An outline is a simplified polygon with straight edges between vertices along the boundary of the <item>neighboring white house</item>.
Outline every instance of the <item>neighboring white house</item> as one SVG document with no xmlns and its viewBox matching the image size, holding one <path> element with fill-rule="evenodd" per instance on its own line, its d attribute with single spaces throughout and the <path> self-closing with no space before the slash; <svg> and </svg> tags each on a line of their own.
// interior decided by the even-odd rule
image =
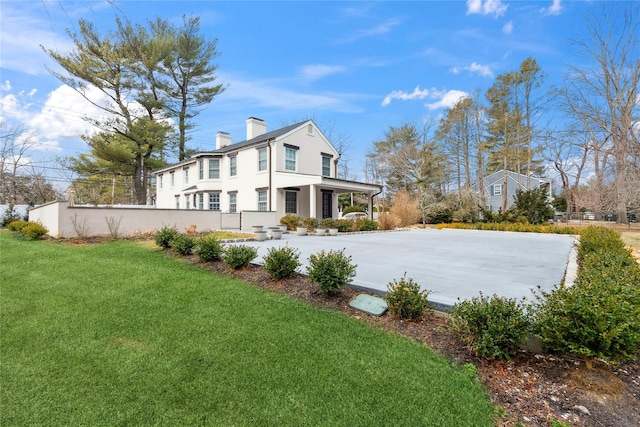
<svg viewBox="0 0 640 427">
<path fill-rule="evenodd" d="M 518 190 L 526 191 L 529 181 L 529 189 L 544 188 L 548 195 L 549 202 L 552 198 L 551 180 L 520 174 L 508 170 L 506 175 L 507 179 L 505 185 L 505 175 L 504 170 L 500 170 L 489 175 L 483 178 L 483 190 L 486 208 L 494 212 L 498 212 L 502 207 L 503 197 L 506 192 L 508 210 L 514 203 L 514 198 Z M 479 183 L 475 182 L 471 187 L 476 194 L 480 194 Z"/>
<path fill-rule="evenodd" d="M 263 120 L 252 117 L 246 121 L 246 140 L 232 144 L 230 135 L 224 132 L 217 132 L 215 150 L 200 152 L 181 162 L 155 171 L 156 181 L 155 203 L 158 208 L 211 210 L 225 212 L 260 211 L 275 211 L 278 218 L 288 213 L 317 218 L 338 217 L 338 194 L 355 192 L 368 194 L 370 214 L 373 196 L 381 192 L 381 186 L 377 185 L 337 179 L 337 165 L 340 154 L 321 132 L 313 121 L 309 120 L 267 132 L 267 125 Z"/>
</svg>

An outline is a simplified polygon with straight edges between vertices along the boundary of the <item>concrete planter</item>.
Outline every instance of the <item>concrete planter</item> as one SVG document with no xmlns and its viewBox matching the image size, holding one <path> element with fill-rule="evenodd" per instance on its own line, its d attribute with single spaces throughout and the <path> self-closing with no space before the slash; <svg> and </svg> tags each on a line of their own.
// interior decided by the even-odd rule
<svg viewBox="0 0 640 427">
<path fill-rule="evenodd" d="M 264 230 L 254 231 L 255 240 L 258 241 L 265 241 L 267 237 L 267 232 Z"/>
<path fill-rule="evenodd" d="M 287 232 L 288 230 L 288 229 L 287 225 L 281 225 L 279 226 L 283 234 Z"/>
<path fill-rule="evenodd" d="M 263 231 L 263 226 L 261 225 L 256 225 L 252 226 L 252 232 L 255 233 L 259 231 Z"/>
<path fill-rule="evenodd" d="M 272 229 L 271 232 L 272 239 L 278 240 L 281 239 L 283 233 L 282 232 L 279 228 L 275 229 Z"/>
<path fill-rule="evenodd" d="M 329 235 L 332 236 L 337 236 L 339 230 L 336 228 L 329 228 L 328 231 Z"/>
<path fill-rule="evenodd" d="M 319 236 L 323 236 L 327 235 L 327 230 L 322 228 L 318 228 L 317 230 L 316 228 L 316 235 Z"/>
<path fill-rule="evenodd" d="M 305 236 L 307 233 L 307 228 L 305 227 L 298 226 L 296 232 L 297 235 L 301 236 Z"/>
<path fill-rule="evenodd" d="M 278 231 L 279 232 L 281 231 L 279 226 L 270 226 L 272 227 L 268 227 L 266 231 L 268 237 L 272 237 L 274 231 Z"/>
</svg>

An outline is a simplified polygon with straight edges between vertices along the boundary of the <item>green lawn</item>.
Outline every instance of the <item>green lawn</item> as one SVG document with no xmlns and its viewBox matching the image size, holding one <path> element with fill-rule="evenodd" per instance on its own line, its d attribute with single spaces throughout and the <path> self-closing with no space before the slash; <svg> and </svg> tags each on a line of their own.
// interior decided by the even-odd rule
<svg viewBox="0 0 640 427">
<path fill-rule="evenodd" d="M 48 425 L 132 425 L 301 426 L 490 426 L 492 409 L 486 393 L 474 380 L 426 347 L 408 339 L 368 327 L 354 319 L 253 287 L 243 282 L 216 275 L 130 241 L 87 245 L 65 245 L 49 241 L 25 241 L 2 229 L 0 239 L 0 426 Z"/>
</svg>

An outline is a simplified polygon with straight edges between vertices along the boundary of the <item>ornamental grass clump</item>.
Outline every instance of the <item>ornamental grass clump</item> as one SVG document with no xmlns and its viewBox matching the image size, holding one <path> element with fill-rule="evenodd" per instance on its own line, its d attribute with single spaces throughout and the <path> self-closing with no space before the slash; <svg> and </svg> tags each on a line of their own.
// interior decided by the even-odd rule
<svg viewBox="0 0 640 427">
<path fill-rule="evenodd" d="M 221 260 L 225 249 L 224 248 L 222 242 L 213 234 L 209 234 L 195 239 L 195 253 L 201 262 L 209 262 Z"/>
<path fill-rule="evenodd" d="M 252 260 L 256 258 L 258 254 L 258 250 L 256 248 L 245 245 L 231 245 L 226 248 L 224 252 L 223 259 L 228 267 L 232 269 L 239 269 L 247 266 Z"/>
<path fill-rule="evenodd" d="M 307 274 L 311 281 L 319 286 L 320 291 L 329 296 L 332 296 L 336 294 L 355 277 L 357 265 L 353 264 L 351 256 L 345 256 L 344 250 L 327 252 L 323 250 L 317 254 L 311 254 L 309 258 L 309 265 L 307 268 Z"/>
<path fill-rule="evenodd" d="M 286 246 L 278 248 L 269 248 L 267 255 L 263 256 L 264 267 L 271 277 L 277 280 L 279 280 L 291 277 L 297 274 L 297 269 L 301 264 L 299 260 L 300 253 L 296 249 Z"/>
<path fill-rule="evenodd" d="M 525 309 L 524 298 L 520 303 L 516 300 L 497 296 L 487 297 L 480 292 L 480 296 L 454 304 L 451 311 L 453 330 L 467 342 L 479 356 L 498 359 L 510 359 L 517 351 L 520 346 L 529 335 L 530 327 L 530 321 Z"/>
<path fill-rule="evenodd" d="M 403 319 L 414 320 L 419 318 L 429 307 L 428 297 L 431 291 L 427 290 L 422 291 L 419 284 L 415 283 L 412 278 L 406 278 L 406 272 L 400 281 L 395 280 L 387 285 L 387 292 L 386 299 L 390 312 L 398 316 Z"/>
</svg>

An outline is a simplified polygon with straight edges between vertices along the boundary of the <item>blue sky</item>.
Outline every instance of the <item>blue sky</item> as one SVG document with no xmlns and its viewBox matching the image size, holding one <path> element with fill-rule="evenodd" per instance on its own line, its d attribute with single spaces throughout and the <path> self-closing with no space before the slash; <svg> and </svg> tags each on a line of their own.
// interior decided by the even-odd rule
<svg viewBox="0 0 640 427">
<path fill-rule="evenodd" d="M 356 2 L 326 1 L 317 2 L 253 1 L 1 1 L 0 6 L 0 104 L 3 121 L 22 124 L 33 133 L 37 144 L 29 155 L 36 164 L 52 168 L 52 158 L 89 152 L 78 135 L 90 129 L 81 119 L 81 114 L 99 114 L 77 94 L 65 87 L 46 70 L 56 66 L 42 51 L 39 45 L 65 52 L 72 48 L 66 29 L 75 30 L 80 17 L 94 22 L 100 30 L 113 29 L 115 14 L 123 14 L 137 24 L 159 17 L 179 23 L 183 14 L 200 16 L 202 32 L 209 38 L 218 38 L 218 80 L 228 89 L 200 114 L 190 147 L 204 149 L 214 147 L 216 131 L 228 131 L 235 142 L 245 139 L 245 121 L 250 115 L 264 119 L 270 130 L 313 116 L 320 126 L 334 125 L 334 133 L 348 136 L 350 149 L 346 152 L 352 178 L 363 179 L 363 157 L 391 126 L 437 119 L 462 96 L 479 89 L 483 94 L 499 74 L 516 70 L 524 59 L 532 56 L 544 70 L 548 84 L 561 84 L 568 63 L 575 63 L 569 39 L 581 37 L 585 13 L 600 6 L 597 1 L 508 1 L 504 0 Z"/>
</svg>

